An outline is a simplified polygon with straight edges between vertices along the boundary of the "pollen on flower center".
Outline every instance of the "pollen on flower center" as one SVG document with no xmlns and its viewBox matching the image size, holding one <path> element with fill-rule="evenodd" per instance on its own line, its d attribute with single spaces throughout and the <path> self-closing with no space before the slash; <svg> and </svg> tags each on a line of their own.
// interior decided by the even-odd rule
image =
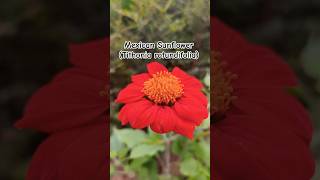
<svg viewBox="0 0 320 180">
<path fill-rule="evenodd" d="M 212 82 L 211 84 L 213 91 L 211 111 L 215 115 L 219 116 L 223 116 L 228 109 L 229 109 L 232 102 L 232 101 L 237 98 L 233 95 L 234 91 L 231 82 L 238 77 L 234 74 L 228 71 L 227 72 L 225 67 L 226 65 L 227 64 L 222 61 L 221 60 L 221 55 L 214 51 L 211 57 L 214 60 L 210 61 L 213 63 L 213 69 L 211 69 L 211 78 Z"/>
<path fill-rule="evenodd" d="M 156 73 L 152 75 L 152 78 L 144 82 L 144 87 L 142 91 L 146 96 L 146 97 L 152 101 L 157 104 L 163 104 L 168 105 L 176 102 L 177 99 L 183 95 L 183 85 L 180 80 L 169 72 L 165 71 L 161 71 Z"/>
</svg>

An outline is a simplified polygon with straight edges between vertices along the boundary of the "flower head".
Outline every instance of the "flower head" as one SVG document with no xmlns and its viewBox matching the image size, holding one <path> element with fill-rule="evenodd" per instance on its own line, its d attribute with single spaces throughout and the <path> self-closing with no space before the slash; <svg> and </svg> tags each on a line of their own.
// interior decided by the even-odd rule
<svg viewBox="0 0 320 180">
<path fill-rule="evenodd" d="M 108 175 L 108 164 L 106 161 L 108 155 L 107 150 L 107 132 L 106 123 L 108 107 L 108 101 L 107 72 L 108 66 L 107 59 L 109 56 L 109 38 L 88 43 L 70 46 L 70 60 L 73 66 L 60 73 L 49 83 L 37 91 L 32 97 L 27 105 L 24 115 L 15 125 L 18 128 L 25 128 L 37 130 L 49 134 L 48 138 L 38 147 L 33 157 L 28 169 L 26 180 L 43 180 L 72 179 L 82 180 L 90 179 L 94 180 L 107 179 Z"/>
<path fill-rule="evenodd" d="M 142 91 L 148 99 L 149 99 L 155 103 L 161 105 L 161 104 L 165 105 L 174 104 L 178 98 L 180 98 L 183 94 L 183 85 L 181 81 L 177 77 L 166 71 L 161 71 L 152 75 L 152 78 L 144 82 L 144 86 Z"/>
<path fill-rule="evenodd" d="M 172 131 L 176 132 L 189 138 L 192 138 L 195 127 L 200 125 L 205 118 L 207 118 L 208 114 L 207 106 L 208 102 L 206 96 L 200 91 L 203 87 L 200 81 L 194 77 L 187 74 L 179 68 L 176 67 L 170 72 L 161 64 L 157 62 L 152 62 L 147 65 L 148 73 L 137 74 L 132 76 L 132 83 L 119 92 L 116 102 L 125 104 L 119 114 L 119 118 L 123 125 L 130 123 L 133 128 L 144 128 L 149 126 L 154 131 L 158 133 L 166 133 Z"/>
<path fill-rule="evenodd" d="M 213 91 L 211 109 L 213 124 L 212 129 L 213 179 L 223 180 L 236 179 L 257 179 L 262 180 L 279 179 L 283 180 L 287 179 L 294 180 L 311 179 L 314 171 L 314 162 L 309 147 L 312 135 L 312 128 L 308 115 L 299 102 L 286 91 L 287 88 L 296 86 L 297 82 L 292 70 L 284 63 L 282 59 L 269 49 L 249 43 L 241 35 L 224 24 L 216 18 L 211 18 L 212 37 L 211 41 L 213 54 L 211 58 L 211 87 Z"/>
</svg>

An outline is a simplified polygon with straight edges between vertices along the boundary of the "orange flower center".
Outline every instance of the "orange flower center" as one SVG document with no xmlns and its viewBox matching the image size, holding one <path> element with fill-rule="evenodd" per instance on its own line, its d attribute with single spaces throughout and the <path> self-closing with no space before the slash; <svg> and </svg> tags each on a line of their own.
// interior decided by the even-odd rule
<svg viewBox="0 0 320 180">
<path fill-rule="evenodd" d="M 221 56 L 218 52 L 213 52 L 212 58 L 214 59 L 212 61 L 213 65 L 213 69 L 211 69 L 211 84 L 213 91 L 211 110 L 212 114 L 218 117 L 224 116 L 225 112 L 229 109 L 232 103 L 232 101 L 236 99 L 236 96 L 233 95 L 234 91 L 232 84 L 231 84 L 233 80 L 237 78 L 237 75 L 225 70 L 226 64 L 225 62 L 221 61 Z"/>
<path fill-rule="evenodd" d="M 168 105 L 175 103 L 177 99 L 183 95 L 183 85 L 180 80 L 169 72 L 165 71 L 161 71 L 156 73 L 152 75 L 152 78 L 144 82 L 144 87 L 142 91 L 146 96 L 146 97 L 152 101 L 157 104 L 161 104 Z"/>
</svg>

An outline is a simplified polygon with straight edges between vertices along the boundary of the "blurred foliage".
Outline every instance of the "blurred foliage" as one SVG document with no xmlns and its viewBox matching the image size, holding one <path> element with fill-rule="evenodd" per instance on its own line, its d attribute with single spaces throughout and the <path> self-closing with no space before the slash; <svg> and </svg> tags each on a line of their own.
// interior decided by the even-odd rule
<svg viewBox="0 0 320 180">
<path fill-rule="evenodd" d="M 115 180 L 130 179 L 188 179 L 192 180 L 199 179 L 210 179 L 210 134 L 209 127 L 210 123 L 209 119 L 205 120 L 203 126 L 197 128 L 195 134 L 195 138 L 192 142 L 186 138 L 176 134 L 163 135 L 155 134 L 150 129 L 136 130 L 126 127 L 121 127 L 117 116 L 121 106 L 113 102 L 120 89 L 124 88 L 130 81 L 130 76 L 137 73 L 141 73 L 146 71 L 145 64 L 150 61 L 140 60 L 118 60 L 118 52 L 123 49 L 123 43 L 126 41 L 139 42 L 154 42 L 158 41 L 169 42 L 173 41 L 182 42 L 194 42 L 196 50 L 200 51 L 200 59 L 195 61 L 189 60 L 166 60 L 160 61 L 170 69 L 175 66 L 178 66 L 192 75 L 196 76 L 206 84 L 205 92 L 209 97 L 209 69 L 210 31 L 209 0 L 179 0 L 175 1 L 171 0 L 166 1 L 158 0 L 151 1 L 149 0 L 111 0 L 111 10 L 110 14 L 111 22 L 111 58 L 110 65 L 111 83 L 110 88 L 111 96 L 111 150 L 110 155 L 112 160 L 110 169 L 111 175 L 111 179 Z M 170 175 L 166 174 L 167 163 L 170 163 Z M 166 156 L 169 152 L 170 156 L 170 160 L 166 162 Z"/>
<path fill-rule="evenodd" d="M 230 1 L 216 1 L 216 15 L 225 22 L 241 32 L 250 40 L 255 43 L 265 45 L 270 47 L 280 54 L 284 59 L 295 71 L 300 81 L 301 86 L 295 91 L 295 95 L 299 98 L 309 112 L 313 122 L 314 128 L 314 133 L 312 145 L 312 149 L 317 162 L 317 168 L 314 180 L 320 179 L 320 110 L 320 61 L 319 57 L 320 47 L 320 1 L 312 0 L 284 0 L 280 1 L 274 0 L 267 1 L 261 0 L 234 0 Z"/>
<path fill-rule="evenodd" d="M 179 179 L 183 176 L 188 177 L 188 179 L 209 179 L 210 175 L 210 158 L 209 129 L 210 122 L 208 118 L 203 125 L 195 131 L 195 140 L 191 141 L 178 135 L 170 135 L 167 137 L 163 137 L 164 135 L 157 134 L 149 129 L 147 131 L 137 130 L 126 128 L 118 129 L 114 127 L 111 137 L 110 157 L 112 158 L 110 172 L 113 179 L 123 179 L 127 178 L 136 179 L 158 179 L 165 178 L 163 174 L 159 176 L 159 171 L 161 172 L 165 169 L 162 155 L 165 149 L 166 138 L 170 138 L 171 144 L 170 154 L 171 152 L 170 166 L 171 174 L 170 179 Z"/>
<path fill-rule="evenodd" d="M 200 60 L 196 61 L 175 61 L 165 60 L 161 62 L 168 67 L 179 66 L 183 69 L 188 71 L 202 80 L 209 71 L 209 53 L 210 45 L 209 38 L 210 34 L 209 25 L 210 21 L 209 14 L 209 0 L 203 1 L 198 0 L 194 1 L 189 0 L 185 1 L 163 1 L 159 0 L 155 1 L 141 0 L 142 1 L 125 0 L 119 1 L 115 0 L 111 0 L 111 10 L 110 14 L 111 24 L 111 40 L 110 81 L 110 90 L 111 102 L 115 98 L 118 91 L 130 82 L 130 76 L 135 73 L 145 71 L 145 62 L 140 60 L 139 61 L 129 60 L 124 63 L 118 59 L 118 52 L 122 49 L 124 41 L 140 42 L 138 41 L 149 42 L 154 42 L 160 40 L 166 42 L 170 42 L 174 40 L 181 42 L 195 42 L 195 48 L 200 51 Z M 117 110 L 116 104 L 111 104 L 111 110 Z M 183 25 L 183 29 L 178 27 Z M 116 114 L 115 111 L 110 114 Z"/>
</svg>

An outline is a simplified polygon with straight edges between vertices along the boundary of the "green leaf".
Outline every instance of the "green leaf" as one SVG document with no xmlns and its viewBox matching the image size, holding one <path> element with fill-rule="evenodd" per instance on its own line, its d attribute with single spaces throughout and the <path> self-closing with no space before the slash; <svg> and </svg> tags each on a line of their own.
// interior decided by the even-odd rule
<svg viewBox="0 0 320 180">
<path fill-rule="evenodd" d="M 132 5 L 132 0 L 122 0 L 122 8 L 125 9 L 130 9 L 131 3 Z"/>
<path fill-rule="evenodd" d="M 171 146 L 171 150 L 173 153 L 178 155 L 180 151 L 181 153 L 182 149 L 182 148 L 180 144 L 180 141 L 173 141 L 172 145 Z"/>
<path fill-rule="evenodd" d="M 172 142 L 171 149 L 172 152 L 177 155 L 181 156 L 183 152 L 186 152 L 187 151 L 189 147 L 185 145 L 188 143 L 188 139 L 186 138 L 177 138 L 176 140 Z"/>
<path fill-rule="evenodd" d="M 197 155 L 201 157 L 199 157 L 209 168 L 210 164 L 210 143 L 205 141 L 206 140 L 201 140 L 203 141 L 200 141 L 198 145 L 199 149 L 201 152 L 202 153 L 196 152 L 198 153 L 194 153 Z"/>
<path fill-rule="evenodd" d="M 208 129 L 210 126 L 210 115 L 208 115 L 208 118 L 204 120 L 200 126 L 199 127 L 199 128 L 204 129 Z"/>
<path fill-rule="evenodd" d="M 180 167 L 180 171 L 183 175 L 188 176 L 194 176 L 198 174 L 199 166 L 198 161 L 194 160 L 196 159 L 187 159 L 181 162 Z"/>
<path fill-rule="evenodd" d="M 129 148 L 122 148 L 121 150 L 117 151 L 117 154 L 120 159 L 125 159 L 127 155 L 129 150 L 127 149 Z"/>
<path fill-rule="evenodd" d="M 164 146 L 160 145 L 154 145 L 142 144 L 140 145 L 139 145 L 133 148 L 130 155 L 130 158 L 135 159 L 133 158 L 138 158 L 146 156 L 152 156 L 156 154 L 160 151 L 162 151 L 164 150 Z"/>
<path fill-rule="evenodd" d="M 180 180 L 183 178 L 178 178 L 180 177 L 169 175 L 171 176 L 165 175 L 159 175 L 158 178 L 158 180 Z"/>
<path fill-rule="evenodd" d="M 169 29 L 173 32 L 176 32 L 180 31 L 185 28 L 186 24 L 186 23 L 183 19 L 181 20 L 176 20 L 169 25 Z"/>
<path fill-rule="evenodd" d="M 113 175 L 115 171 L 115 168 L 113 164 L 110 164 L 110 175 Z"/>
<path fill-rule="evenodd" d="M 118 137 L 114 134 L 112 134 L 110 138 L 110 151 L 114 151 L 116 152 L 122 149 L 123 147 L 123 143 L 120 142 Z"/>
<path fill-rule="evenodd" d="M 204 84 L 208 87 L 210 87 L 210 75 L 211 74 L 207 73 L 204 78 L 203 80 Z"/>
<path fill-rule="evenodd" d="M 158 143 L 162 140 L 162 136 L 159 134 L 152 131 L 150 127 L 148 130 L 148 144 L 160 144 Z"/>
<path fill-rule="evenodd" d="M 110 151 L 110 157 L 111 159 L 116 158 L 117 154 L 117 152 L 115 151 Z"/>
<path fill-rule="evenodd" d="M 136 171 L 140 169 L 141 169 L 141 168 L 144 164 L 150 160 L 150 157 L 144 156 L 146 157 L 144 157 L 133 159 L 131 163 L 130 164 L 131 169 Z"/>
<path fill-rule="evenodd" d="M 132 170 L 138 175 L 137 179 L 157 180 L 159 179 L 158 176 L 158 171 L 157 162 L 154 160 L 150 160 L 152 161 L 145 162 L 143 165 L 135 167 L 136 168 Z M 132 160 L 134 161 L 137 159 Z M 141 159 L 140 157 L 139 160 Z"/>
<path fill-rule="evenodd" d="M 127 129 L 123 129 L 119 130 L 115 130 L 115 133 L 121 142 L 125 144 L 130 148 L 132 148 L 137 145 L 143 143 L 146 139 L 146 135 L 143 131 L 139 130 Z"/>
</svg>

